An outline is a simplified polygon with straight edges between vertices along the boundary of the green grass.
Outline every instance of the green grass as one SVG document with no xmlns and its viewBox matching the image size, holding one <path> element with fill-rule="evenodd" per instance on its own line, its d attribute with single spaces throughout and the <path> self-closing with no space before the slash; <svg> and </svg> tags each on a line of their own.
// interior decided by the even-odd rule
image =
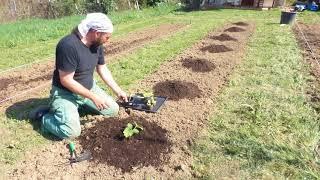
<svg viewBox="0 0 320 180">
<path fill-rule="evenodd" d="M 243 65 L 234 73 L 228 86 L 219 97 L 217 106 L 210 120 L 210 127 L 204 138 L 193 148 L 198 159 L 193 167 L 203 179 L 213 179 L 232 174 L 241 179 L 258 179 L 263 178 L 286 179 L 320 179 L 320 169 L 314 155 L 314 148 L 318 142 L 319 132 L 319 115 L 311 107 L 305 94 L 308 87 L 307 81 L 311 78 L 307 73 L 308 69 L 304 64 L 295 39 L 290 27 L 281 27 L 277 24 L 269 24 L 277 20 L 277 15 L 273 18 L 262 21 L 257 21 L 257 31 L 249 43 Z M 224 164 L 229 164 L 231 168 L 225 168 Z"/>
<path fill-rule="evenodd" d="M 301 12 L 297 14 L 297 20 L 302 23 L 313 24 L 319 23 L 320 19 L 320 13 L 318 10 L 317 12 L 311 11 L 303 11 L 305 12 Z"/>
</svg>

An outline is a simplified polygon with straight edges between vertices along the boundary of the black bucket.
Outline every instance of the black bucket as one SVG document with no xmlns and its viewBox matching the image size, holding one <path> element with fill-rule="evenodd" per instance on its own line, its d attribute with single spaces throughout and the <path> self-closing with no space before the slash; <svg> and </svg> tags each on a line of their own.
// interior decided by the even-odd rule
<svg viewBox="0 0 320 180">
<path fill-rule="evenodd" d="M 296 16 L 296 12 L 286 12 L 282 11 L 281 13 L 281 17 L 280 24 L 293 24 L 295 20 Z"/>
</svg>

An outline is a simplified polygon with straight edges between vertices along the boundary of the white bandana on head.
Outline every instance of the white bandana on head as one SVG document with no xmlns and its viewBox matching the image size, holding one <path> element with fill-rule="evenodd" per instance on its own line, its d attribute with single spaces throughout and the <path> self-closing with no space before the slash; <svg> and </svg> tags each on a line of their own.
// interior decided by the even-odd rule
<svg viewBox="0 0 320 180">
<path fill-rule="evenodd" d="M 91 14 L 87 14 L 86 18 L 83 20 L 81 22 L 78 26 L 78 29 L 82 37 L 85 37 L 91 28 L 92 29 L 96 30 L 98 32 L 105 32 L 112 33 L 113 31 L 113 26 L 111 21 L 105 14 L 101 13 L 89 13 Z"/>
</svg>

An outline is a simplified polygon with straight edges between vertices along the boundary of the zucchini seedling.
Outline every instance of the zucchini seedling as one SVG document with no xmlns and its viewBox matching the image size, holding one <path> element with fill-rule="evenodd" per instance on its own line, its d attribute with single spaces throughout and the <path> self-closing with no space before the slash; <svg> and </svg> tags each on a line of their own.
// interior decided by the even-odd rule
<svg viewBox="0 0 320 180">
<path fill-rule="evenodd" d="M 152 109 L 155 104 L 156 106 L 156 97 L 154 97 L 153 93 L 145 93 L 143 94 L 144 100 L 145 102 L 148 108 L 148 109 Z"/>
<path fill-rule="evenodd" d="M 133 124 L 129 123 L 128 123 L 126 128 L 124 129 L 123 133 L 124 137 L 128 139 L 129 138 L 143 130 L 143 127 L 138 125 L 135 121 L 134 123 L 134 127 Z"/>
</svg>

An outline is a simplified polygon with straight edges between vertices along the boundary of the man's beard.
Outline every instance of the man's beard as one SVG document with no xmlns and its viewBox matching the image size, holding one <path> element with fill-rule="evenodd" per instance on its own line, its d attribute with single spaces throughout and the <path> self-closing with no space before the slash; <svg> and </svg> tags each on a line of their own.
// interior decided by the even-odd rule
<svg viewBox="0 0 320 180">
<path fill-rule="evenodd" d="M 92 48 L 97 47 L 103 44 L 104 43 L 100 40 L 102 39 L 98 39 L 92 43 L 91 47 L 94 47 Z"/>
</svg>

